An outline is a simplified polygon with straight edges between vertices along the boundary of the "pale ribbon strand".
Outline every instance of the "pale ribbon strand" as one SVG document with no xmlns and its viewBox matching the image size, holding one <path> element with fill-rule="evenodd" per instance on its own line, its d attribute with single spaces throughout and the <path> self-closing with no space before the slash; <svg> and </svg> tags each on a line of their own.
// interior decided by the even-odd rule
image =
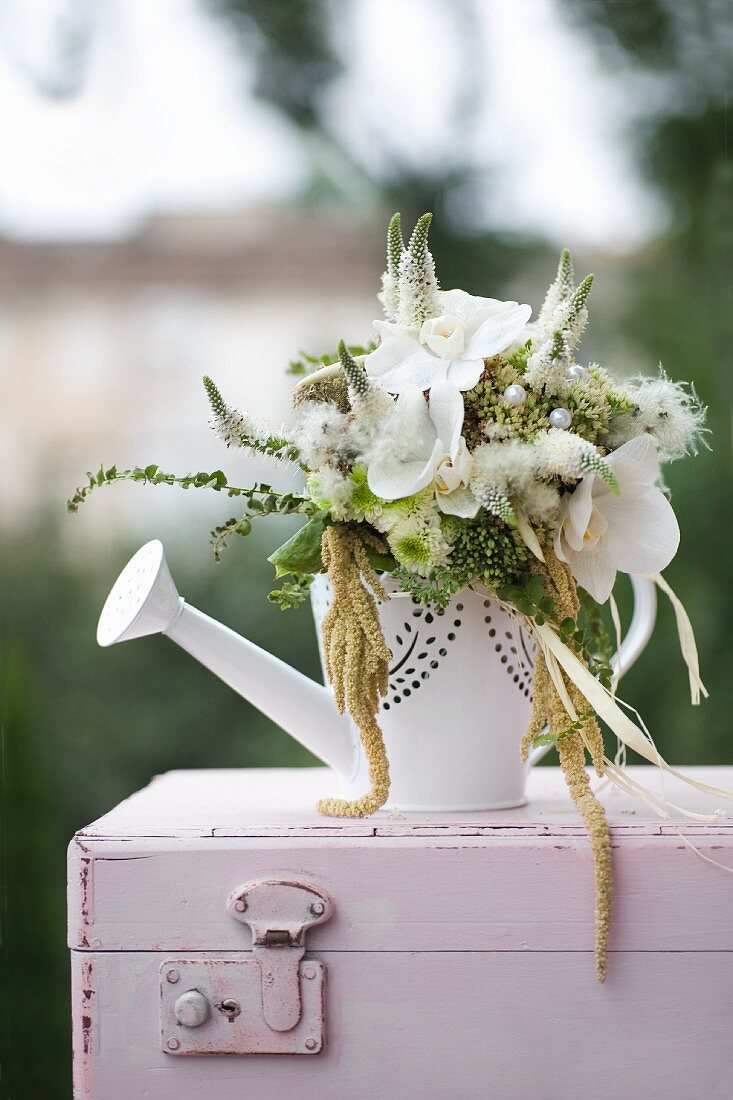
<svg viewBox="0 0 733 1100">
<path fill-rule="evenodd" d="M 533 623 L 533 631 L 544 654 L 551 653 L 565 672 L 590 704 L 596 713 L 623 742 L 648 761 L 699 790 L 733 801 L 733 792 L 689 777 L 667 764 L 650 741 L 648 731 L 642 731 L 621 708 L 618 702 L 604 686 L 597 681 L 572 651 L 561 641 L 552 627 L 546 623 L 540 626 Z"/>
<path fill-rule="evenodd" d="M 566 684 L 556 660 L 552 654 L 545 652 L 544 657 L 547 670 L 554 687 L 568 715 L 573 723 L 578 722 L 578 714 L 568 692 Z"/>
<path fill-rule="evenodd" d="M 661 574 L 649 574 L 648 576 L 669 599 L 674 611 L 682 655 L 688 670 L 690 687 L 691 701 L 693 705 L 698 705 L 700 701 L 700 695 L 708 699 L 708 692 L 700 676 L 698 654 L 693 630 L 690 620 L 682 603 Z"/>
<path fill-rule="evenodd" d="M 689 817 L 708 822 L 717 820 L 716 815 L 702 815 L 683 810 L 667 800 L 659 800 L 664 804 L 659 806 L 654 804 L 659 798 L 641 784 L 631 778 L 613 765 L 611 761 L 606 761 L 604 765 L 604 771 L 614 783 L 632 797 L 644 802 L 656 815 L 668 821 L 677 835 L 692 852 L 704 861 L 729 873 L 733 873 L 733 868 L 702 852 L 682 831 L 676 822 L 672 820 L 670 814 L 662 807 L 665 805 L 682 813 Z M 618 773 L 611 775 L 612 770 Z"/>
</svg>

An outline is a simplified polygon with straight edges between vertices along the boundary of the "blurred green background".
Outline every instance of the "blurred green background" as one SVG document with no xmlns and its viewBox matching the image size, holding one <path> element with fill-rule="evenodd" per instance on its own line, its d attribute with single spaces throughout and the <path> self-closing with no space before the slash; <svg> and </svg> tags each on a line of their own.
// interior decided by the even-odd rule
<svg viewBox="0 0 733 1100">
<path fill-rule="evenodd" d="M 279 286 L 291 312 L 301 300 L 307 320 L 287 338 L 312 340 L 316 353 L 340 336 L 361 341 L 374 310 L 385 217 L 399 208 L 407 221 L 428 208 L 436 213 L 432 245 L 443 285 L 540 304 L 558 253 L 557 232 L 523 231 L 520 214 L 500 216 L 487 200 L 502 168 L 490 131 L 496 85 L 479 80 L 481 61 L 509 6 L 528 19 L 541 15 L 573 51 L 558 67 L 580 65 L 579 95 L 593 78 L 614 92 L 599 109 L 616 113 L 614 136 L 650 205 L 649 227 L 622 240 L 570 239 L 580 272 L 592 267 L 597 277 L 584 353 L 617 371 L 655 370 L 660 359 L 673 379 L 692 379 L 710 411 L 711 451 L 669 468 L 667 477 L 683 534 L 680 552 L 666 574 L 693 617 L 710 701 L 691 710 L 670 608 L 662 605 L 653 646 L 624 683 L 624 696 L 642 711 L 661 751 L 674 763 L 731 763 L 733 577 L 731 549 L 731 182 L 729 92 L 732 22 L 727 0 L 536 0 L 401 4 L 392 63 L 398 67 L 424 21 L 448 22 L 456 78 L 443 116 L 422 152 L 385 123 L 385 134 L 338 107 L 350 70 L 374 48 L 364 23 L 381 5 L 289 0 L 208 0 L 195 14 L 242 77 L 241 95 L 263 112 L 264 151 L 284 134 L 301 159 L 262 240 L 251 241 L 262 197 L 250 202 L 243 232 L 228 207 L 215 241 L 201 244 L 201 223 L 173 218 L 153 232 L 120 231 L 93 245 L 13 231 L 11 205 L 0 242 L 3 348 L 11 347 L 10 324 L 27 324 L 38 301 L 53 302 L 57 327 L 95 282 L 137 309 L 122 322 L 108 310 L 95 324 L 93 348 L 81 337 L 58 362 L 54 357 L 62 329 L 15 345 L 3 391 L 19 398 L 4 414 L 10 442 L 2 448 L 5 517 L 0 536 L 2 733 L 2 1097 L 6 1100 L 60 1100 L 71 1095 L 68 967 L 65 943 L 65 847 L 72 833 L 169 768 L 311 764 L 314 760 L 175 647 L 155 637 L 104 652 L 94 644 L 95 621 L 107 590 L 129 555 L 145 539 L 164 534 L 175 579 L 190 601 L 314 676 L 317 648 L 308 609 L 282 614 L 265 599 L 271 577 L 265 555 L 287 535 L 282 521 L 269 521 L 213 565 L 206 530 L 231 515 L 230 502 L 125 486 L 116 501 L 91 500 L 79 517 L 64 517 L 63 500 L 89 463 L 176 462 L 181 470 L 216 465 L 245 476 L 231 455 L 215 456 L 197 378 L 220 365 L 228 379 L 265 347 L 278 310 L 257 298 L 261 284 Z M 95 28 L 90 5 L 65 3 L 46 57 L 39 60 L 32 94 L 65 104 L 83 93 Z M 286 416 L 285 353 L 269 371 L 251 374 L 230 397 L 264 407 L 269 386 Z M 512 130 L 511 98 L 532 65 L 520 38 L 500 43 L 511 78 L 502 88 L 505 133 Z M 563 93 L 539 80 L 524 101 L 539 140 L 552 112 L 572 109 Z M 95 390 L 95 350 L 101 347 L 114 371 L 133 358 L 140 368 L 118 389 Z M 562 204 L 564 147 L 558 143 L 553 173 L 537 182 L 547 207 Z M 442 68 L 427 56 L 418 59 L 419 95 L 441 94 Z M 584 197 L 584 217 L 606 224 L 608 195 L 592 191 Z M 188 9 L 161 4 L 156 32 L 165 34 Z M 354 290 L 332 317 L 328 294 L 343 282 Z M 234 325 L 230 311 L 251 298 L 255 314 Z M 17 56 L 16 26 L 5 20 L 7 57 Z M 231 346 L 206 344 L 229 325 Z M 184 393 L 188 404 L 169 409 L 172 393 Z M 189 341 L 191 312 L 203 318 Z M 206 95 L 208 71 L 193 74 Z M 364 318 L 361 331 L 335 330 Z M 55 403 L 59 423 L 43 414 Z"/>
</svg>

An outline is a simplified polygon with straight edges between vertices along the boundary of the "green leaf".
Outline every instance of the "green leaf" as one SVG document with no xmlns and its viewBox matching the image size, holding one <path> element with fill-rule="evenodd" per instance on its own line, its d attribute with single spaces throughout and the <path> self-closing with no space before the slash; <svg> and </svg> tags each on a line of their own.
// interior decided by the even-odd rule
<svg viewBox="0 0 733 1100">
<path fill-rule="evenodd" d="M 317 515 L 311 519 L 285 543 L 267 558 L 275 566 L 276 578 L 290 573 L 297 574 L 312 574 L 322 570 L 321 543 L 323 534 L 329 522 L 325 515 Z"/>
<path fill-rule="evenodd" d="M 372 568 L 375 572 L 380 573 L 384 572 L 391 573 L 397 568 L 397 564 L 396 559 L 390 554 L 380 552 L 367 545 L 366 549 L 367 557 Z"/>
<path fill-rule="evenodd" d="M 524 592 L 521 587 L 514 585 L 510 585 L 502 587 L 498 590 L 497 594 L 500 600 L 509 603 L 515 602 L 524 597 Z"/>
<path fill-rule="evenodd" d="M 556 743 L 556 739 L 555 735 L 548 732 L 538 734 L 534 737 L 532 743 L 534 747 L 547 746 L 551 746 Z"/>
</svg>

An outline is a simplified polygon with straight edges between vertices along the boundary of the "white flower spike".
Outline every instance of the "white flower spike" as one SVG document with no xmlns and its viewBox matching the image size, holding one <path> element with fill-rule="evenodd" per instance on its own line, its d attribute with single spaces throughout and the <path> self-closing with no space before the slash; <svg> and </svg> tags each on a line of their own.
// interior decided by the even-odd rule
<svg viewBox="0 0 733 1100">
<path fill-rule="evenodd" d="M 599 604 L 607 601 L 613 588 L 617 571 L 635 574 L 660 573 L 674 557 L 679 543 L 679 528 L 672 507 L 655 483 L 659 475 L 659 461 L 655 444 L 647 437 L 640 437 L 627 442 L 605 459 L 615 474 L 619 489 L 616 495 L 598 475 L 587 474 L 578 484 L 574 492 L 563 497 L 559 522 L 553 546 L 558 557 L 568 563 L 575 579 Z"/>
<path fill-rule="evenodd" d="M 446 381 L 459 390 L 466 391 L 476 385 L 484 369 L 484 360 L 506 349 L 515 341 L 524 328 L 531 314 L 531 306 L 473 296 L 459 289 L 437 293 L 439 313 L 426 319 L 420 327 L 375 320 L 374 326 L 381 338 L 380 346 L 366 358 L 365 366 L 368 374 L 377 380 L 389 393 L 402 394 L 408 387 L 417 386 L 421 391 L 430 390 L 436 382 Z"/>
<path fill-rule="evenodd" d="M 443 513 L 465 517 L 475 517 L 480 504 L 467 487 L 471 469 L 471 457 L 461 433 L 463 418 L 463 401 L 457 389 L 442 379 L 433 386 L 428 405 L 419 386 L 412 385 L 405 388 L 395 404 L 394 413 L 397 429 L 403 423 L 410 426 L 409 434 L 402 433 L 403 445 L 400 451 L 383 445 L 368 466 L 368 484 L 373 493 L 384 500 L 391 501 L 411 496 L 430 486 L 434 489 L 437 506 Z"/>
</svg>

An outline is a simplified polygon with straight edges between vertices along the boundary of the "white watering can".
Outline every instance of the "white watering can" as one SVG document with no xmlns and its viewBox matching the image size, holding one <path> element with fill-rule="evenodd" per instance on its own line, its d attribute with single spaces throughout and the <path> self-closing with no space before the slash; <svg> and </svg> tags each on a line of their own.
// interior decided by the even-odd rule
<svg viewBox="0 0 733 1100">
<path fill-rule="evenodd" d="M 390 763 L 391 787 L 388 808 L 403 811 L 456 812 L 508 808 L 524 805 L 527 771 L 548 749 L 535 749 L 527 766 L 520 761 L 519 742 L 529 720 L 533 648 L 528 632 L 495 601 L 469 589 L 457 595 L 442 614 L 418 606 L 387 578 L 391 599 L 379 607 L 386 642 L 392 652 L 388 690 L 379 717 Z M 154 540 L 142 547 L 123 570 L 106 601 L 98 624 L 97 641 L 103 646 L 156 633 L 167 635 L 328 765 L 338 774 L 341 790 L 324 790 L 324 794 L 355 798 L 369 790 L 368 772 L 358 736 L 349 718 L 338 714 L 331 691 L 186 603 L 174 586 L 160 541 Z M 651 636 L 656 614 L 656 589 L 649 579 L 631 576 L 635 608 L 629 630 L 614 659 L 614 671 L 621 676 L 635 662 Z M 313 583 L 312 602 L 320 642 L 320 624 L 330 602 L 329 578 L 320 574 Z"/>
</svg>

